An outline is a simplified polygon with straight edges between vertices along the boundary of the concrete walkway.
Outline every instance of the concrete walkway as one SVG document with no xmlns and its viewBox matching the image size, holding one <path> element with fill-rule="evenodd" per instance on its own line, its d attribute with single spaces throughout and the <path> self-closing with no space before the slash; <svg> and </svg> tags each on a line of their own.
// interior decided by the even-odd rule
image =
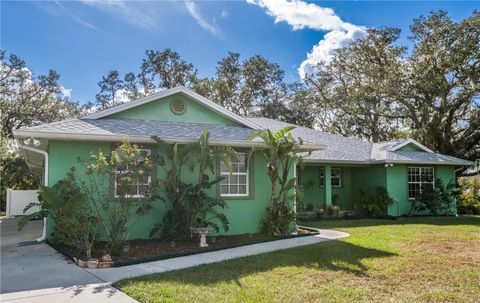
<svg viewBox="0 0 480 303">
<path fill-rule="evenodd" d="M 110 284 L 124 278 L 133 277 L 213 263 L 236 258 L 313 244 L 349 236 L 347 233 L 329 230 L 319 230 L 319 235 L 273 241 L 217 251 L 122 267 L 107 269 L 84 269 L 75 265 L 49 246 L 43 243 L 32 243 L 32 240 L 39 236 L 41 232 L 41 224 L 34 222 L 22 233 L 18 233 L 15 228 L 16 220 L 8 219 L 0 223 L 1 235 L 1 260 L 0 301 L 12 303 L 27 303 L 46 302 L 50 303 L 63 302 L 107 302 L 130 303 L 138 302 L 113 287 Z"/>
<path fill-rule="evenodd" d="M 108 269 L 85 269 L 89 272 L 105 282 L 112 283 L 121 279 L 146 275 L 191 267 L 203 264 L 208 264 L 227 260 L 242 257 L 308 245 L 322 242 L 330 240 L 344 238 L 350 235 L 346 233 L 332 230 L 317 229 L 320 234 L 313 236 L 300 237 L 256 244 L 193 255 L 133 265 L 121 267 L 116 267 Z"/>
</svg>

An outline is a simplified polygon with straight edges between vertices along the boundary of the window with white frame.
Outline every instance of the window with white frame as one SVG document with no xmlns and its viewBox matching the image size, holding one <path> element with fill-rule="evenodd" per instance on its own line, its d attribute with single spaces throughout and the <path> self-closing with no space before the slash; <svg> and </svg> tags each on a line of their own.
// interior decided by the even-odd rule
<svg viewBox="0 0 480 303">
<path fill-rule="evenodd" d="M 334 187 L 340 187 L 342 186 L 341 173 L 341 168 L 336 167 L 332 167 L 334 168 L 331 168 L 331 186 Z M 323 187 L 325 183 L 325 169 L 324 167 L 320 167 L 319 172 L 319 181 L 320 187 Z"/>
<path fill-rule="evenodd" d="M 429 184 L 434 185 L 434 167 L 408 167 L 408 196 L 409 200 L 414 200 L 421 192 L 422 188 L 425 184 Z"/>
<path fill-rule="evenodd" d="M 220 182 L 220 195 L 223 197 L 243 197 L 248 196 L 249 192 L 248 163 L 247 165 L 248 158 L 246 153 L 238 153 L 239 159 L 232 159 L 231 163 L 232 165 L 232 171 L 230 172 L 227 166 L 221 161 L 220 164 L 220 175 L 225 178 Z"/>
<path fill-rule="evenodd" d="M 127 191 L 130 197 L 137 198 L 141 198 L 145 197 L 145 195 L 151 183 L 151 176 L 147 175 L 139 177 L 135 177 L 133 171 L 129 168 L 127 163 L 122 162 L 117 166 L 115 170 L 114 193 L 115 197 L 119 196 L 118 192 L 120 187 L 119 185 L 122 181 L 123 178 L 134 178 L 138 179 L 137 184 L 133 184 L 129 185 Z M 137 161 L 140 166 L 144 164 L 146 158 L 150 158 L 151 154 L 151 149 L 140 149 L 139 152 Z M 121 157 L 121 153 L 118 149 L 117 151 Z"/>
</svg>

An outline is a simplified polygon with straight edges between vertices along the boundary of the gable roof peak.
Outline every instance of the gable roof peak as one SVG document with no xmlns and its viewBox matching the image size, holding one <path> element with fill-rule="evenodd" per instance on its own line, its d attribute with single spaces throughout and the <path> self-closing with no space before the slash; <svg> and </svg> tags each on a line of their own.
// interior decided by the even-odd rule
<svg viewBox="0 0 480 303">
<path fill-rule="evenodd" d="M 241 125 L 254 129 L 261 129 L 258 125 L 228 110 L 214 102 L 197 93 L 190 89 L 183 86 L 176 86 L 176 87 L 157 92 L 144 97 L 127 102 L 83 117 L 83 119 L 98 119 L 142 105 L 175 94 L 180 93 L 198 103 L 223 116 Z"/>
</svg>

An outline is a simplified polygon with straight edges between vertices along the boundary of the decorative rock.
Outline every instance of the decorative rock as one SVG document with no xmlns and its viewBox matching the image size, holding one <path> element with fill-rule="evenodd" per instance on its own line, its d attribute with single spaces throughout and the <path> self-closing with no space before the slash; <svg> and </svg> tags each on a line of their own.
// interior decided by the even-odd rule
<svg viewBox="0 0 480 303">
<path fill-rule="evenodd" d="M 83 268 L 87 267 L 87 262 L 84 261 L 80 259 L 77 259 L 77 264 L 78 266 Z"/>
<path fill-rule="evenodd" d="M 87 268 L 91 269 L 95 269 L 99 267 L 99 263 L 98 259 L 91 259 L 86 262 L 87 264 Z"/>
<path fill-rule="evenodd" d="M 297 232 L 298 235 L 306 235 L 310 233 L 306 230 L 304 229 L 299 229 Z"/>
<path fill-rule="evenodd" d="M 102 256 L 100 260 L 102 262 L 112 262 L 112 258 L 110 254 L 106 254 Z"/>
<path fill-rule="evenodd" d="M 110 262 L 112 261 L 108 262 L 100 262 L 99 264 L 99 268 L 111 268 L 113 266 L 114 262 Z"/>
</svg>

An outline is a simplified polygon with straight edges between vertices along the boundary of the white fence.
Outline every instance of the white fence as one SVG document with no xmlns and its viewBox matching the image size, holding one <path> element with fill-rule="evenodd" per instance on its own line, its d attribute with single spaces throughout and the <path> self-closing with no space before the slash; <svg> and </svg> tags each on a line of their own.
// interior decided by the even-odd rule
<svg viewBox="0 0 480 303">
<path fill-rule="evenodd" d="M 38 190 L 17 190 L 7 189 L 6 214 L 7 217 L 13 217 L 32 213 L 38 210 L 38 207 L 33 207 L 28 210 L 25 214 L 23 212 L 24 209 L 29 203 L 38 201 Z"/>
</svg>

